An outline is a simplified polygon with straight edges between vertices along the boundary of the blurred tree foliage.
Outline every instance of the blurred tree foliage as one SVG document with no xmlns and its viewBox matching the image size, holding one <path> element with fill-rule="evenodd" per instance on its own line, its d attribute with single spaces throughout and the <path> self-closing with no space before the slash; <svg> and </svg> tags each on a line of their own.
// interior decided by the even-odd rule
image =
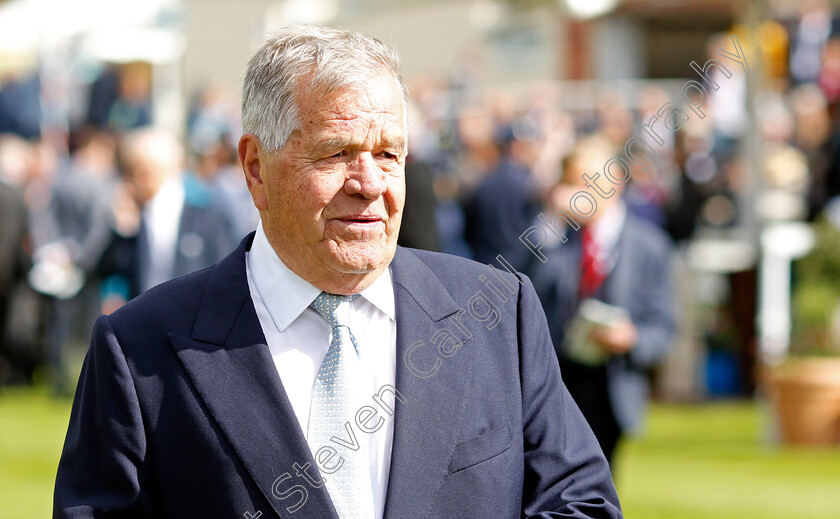
<svg viewBox="0 0 840 519">
<path fill-rule="evenodd" d="M 814 223 L 815 243 L 814 248 L 805 256 L 794 263 L 794 283 L 792 303 L 793 327 L 791 353 L 797 355 L 840 355 L 840 305 L 840 230 L 825 219 L 819 219 Z"/>
</svg>

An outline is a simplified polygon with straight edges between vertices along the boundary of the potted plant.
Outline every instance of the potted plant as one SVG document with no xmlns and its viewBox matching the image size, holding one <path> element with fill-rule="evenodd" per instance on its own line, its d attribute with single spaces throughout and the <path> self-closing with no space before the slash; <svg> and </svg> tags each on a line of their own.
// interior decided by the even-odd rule
<svg viewBox="0 0 840 519">
<path fill-rule="evenodd" d="M 779 439 L 785 444 L 826 445 L 840 446 L 840 230 L 827 220 L 821 219 L 814 223 L 815 242 L 813 250 L 794 263 L 792 306 L 793 329 L 789 358 L 783 363 L 768 370 L 765 379 L 770 398 L 778 418 Z"/>
</svg>

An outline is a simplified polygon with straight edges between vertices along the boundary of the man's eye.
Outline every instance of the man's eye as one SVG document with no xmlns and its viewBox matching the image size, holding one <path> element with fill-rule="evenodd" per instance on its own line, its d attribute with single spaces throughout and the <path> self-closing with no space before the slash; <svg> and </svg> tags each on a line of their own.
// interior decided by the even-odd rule
<svg viewBox="0 0 840 519">
<path fill-rule="evenodd" d="M 344 150 L 342 150 L 338 152 L 329 157 L 331 158 L 339 158 L 347 156 L 347 152 Z"/>
<path fill-rule="evenodd" d="M 386 151 L 382 151 L 378 153 L 378 157 L 384 158 L 390 160 L 396 159 L 398 157 L 394 154 Z"/>
</svg>

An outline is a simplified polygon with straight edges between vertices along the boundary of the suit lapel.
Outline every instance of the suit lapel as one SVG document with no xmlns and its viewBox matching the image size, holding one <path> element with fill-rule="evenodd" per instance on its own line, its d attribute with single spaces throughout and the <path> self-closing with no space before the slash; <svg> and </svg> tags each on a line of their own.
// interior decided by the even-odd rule
<svg viewBox="0 0 840 519">
<path fill-rule="evenodd" d="M 279 516 L 290 516 L 286 509 L 297 501 L 297 495 L 283 501 L 273 496 L 272 485 L 287 472 L 293 476 L 279 486 L 281 492 L 304 480 L 295 477 L 293 465 L 310 464 L 310 474 L 316 474 L 314 461 L 274 366 L 249 293 L 245 270 L 245 251 L 252 241 L 250 235 L 237 250 L 217 265 L 208 280 L 195 326 L 190 337 L 170 335 L 172 346 L 205 405 L 260 490 Z M 405 402 L 397 402 L 394 419 L 394 434 L 385 518 L 425 517 L 446 472 L 458 435 L 471 381 L 470 339 L 452 357 L 442 358 L 438 371 L 426 379 L 412 373 L 404 360 L 409 347 L 421 340 L 426 351 L 437 351 L 431 339 L 440 329 L 447 328 L 463 338 L 446 319 L 460 309 L 437 276 L 409 250 L 398 248 L 392 267 L 397 315 L 397 356 L 396 385 Z M 309 498 L 295 517 L 338 518 L 325 487 L 317 488 L 305 484 Z"/>
<path fill-rule="evenodd" d="M 190 269 L 189 260 L 184 254 L 181 245 L 181 241 L 186 233 L 194 228 L 194 221 L 198 215 L 195 207 L 188 203 L 185 199 L 179 221 L 175 245 L 175 262 L 173 266 L 176 275 L 182 275 L 195 269 Z"/>
<path fill-rule="evenodd" d="M 628 212 L 627 217 L 615 247 L 615 266 L 605 281 L 604 291 L 606 301 L 612 304 L 626 307 L 626 299 L 628 295 L 635 294 L 631 285 L 639 273 L 633 271 L 638 267 L 638 263 L 631 257 L 635 252 L 634 238 L 631 234 L 632 225 L 629 220 L 633 217 Z"/>
<path fill-rule="evenodd" d="M 278 492 L 284 492 L 296 484 L 303 484 L 309 493 L 305 505 L 295 517 L 338 518 L 325 487 L 314 488 L 295 475 L 294 465 L 310 464 L 309 474 L 318 474 L 312 456 L 275 368 L 250 296 L 245 270 L 245 251 L 250 245 L 253 234 L 242 242 L 236 251 L 224 259 L 214 268 L 206 285 L 196 323 L 190 338 L 170 334 L 172 346 L 205 405 L 258 487 L 280 517 L 290 516 L 286 509 L 295 504 L 300 496 L 296 494 L 282 501 L 272 494 L 272 484 L 287 473 L 292 476 L 278 482 Z"/>
<path fill-rule="evenodd" d="M 576 314 L 578 305 L 578 293 L 581 276 L 580 266 L 582 251 L 582 245 L 579 231 L 572 234 L 566 243 L 560 245 L 556 255 L 557 269 L 554 277 L 555 289 L 554 301 L 556 301 L 553 318 L 549 320 L 551 326 L 555 323 L 562 323 L 565 327 Z M 554 346 L 559 356 L 561 352 L 562 341 L 558 341 Z M 551 330 L 562 337 L 566 330 Z"/>
<path fill-rule="evenodd" d="M 581 277 L 581 259 L 583 252 L 580 231 L 574 234 L 567 243 L 561 245 L 560 266 L 560 274 L 557 279 L 558 287 L 558 294 L 567 301 L 576 301 Z"/>
<path fill-rule="evenodd" d="M 458 312 L 459 307 L 436 275 L 413 252 L 399 247 L 392 264 L 397 316 L 397 354 L 396 385 L 405 402 L 397 402 L 394 420 L 394 434 L 389 481 L 384 518 L 429 517 L 428 511 L 446 472 L 452 451 L 458 439 L 461 418 L 465 410 L 466 396 L 471 383 L 471 351 L 469 338 L 453 356 L 447 358 L 437 357 L 441 360 L 438 371 L 424 379 L 414 374 L 407 365 L 406 354 L 411 346 L 422 340 L 424 353 L 436 352 L 437 348 L 430 339 L 443 327 L 455 331 L 455 327 L 443 319 Z"/>
</svg>

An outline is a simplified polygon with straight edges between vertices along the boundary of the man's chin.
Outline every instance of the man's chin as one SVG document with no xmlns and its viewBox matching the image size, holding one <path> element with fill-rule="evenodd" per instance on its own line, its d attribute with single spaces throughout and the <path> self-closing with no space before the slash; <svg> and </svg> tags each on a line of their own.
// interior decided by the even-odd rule
<svg viewBox="0 0 840 519">
<path fill-rule="evenodd" d="M 384 250 L 378 247 L 373 249 L 366 247 L 350 247 L 349 249 L 341 250 L 332 255 L 331 262 L 334 270 L 344 274 L 364 275 L 380 271 L 389 264 L 393 257 L 394 250 Z"/>
<path fill-rule="evenodd" d="M 342 274 L 355 275 L 362 275 L 369 274 L 378 270 L 382 263 L 380 262 L 369 261 L 347 260 L 336 259 L 333 263 L 334 270 Z"/>
</svg>

